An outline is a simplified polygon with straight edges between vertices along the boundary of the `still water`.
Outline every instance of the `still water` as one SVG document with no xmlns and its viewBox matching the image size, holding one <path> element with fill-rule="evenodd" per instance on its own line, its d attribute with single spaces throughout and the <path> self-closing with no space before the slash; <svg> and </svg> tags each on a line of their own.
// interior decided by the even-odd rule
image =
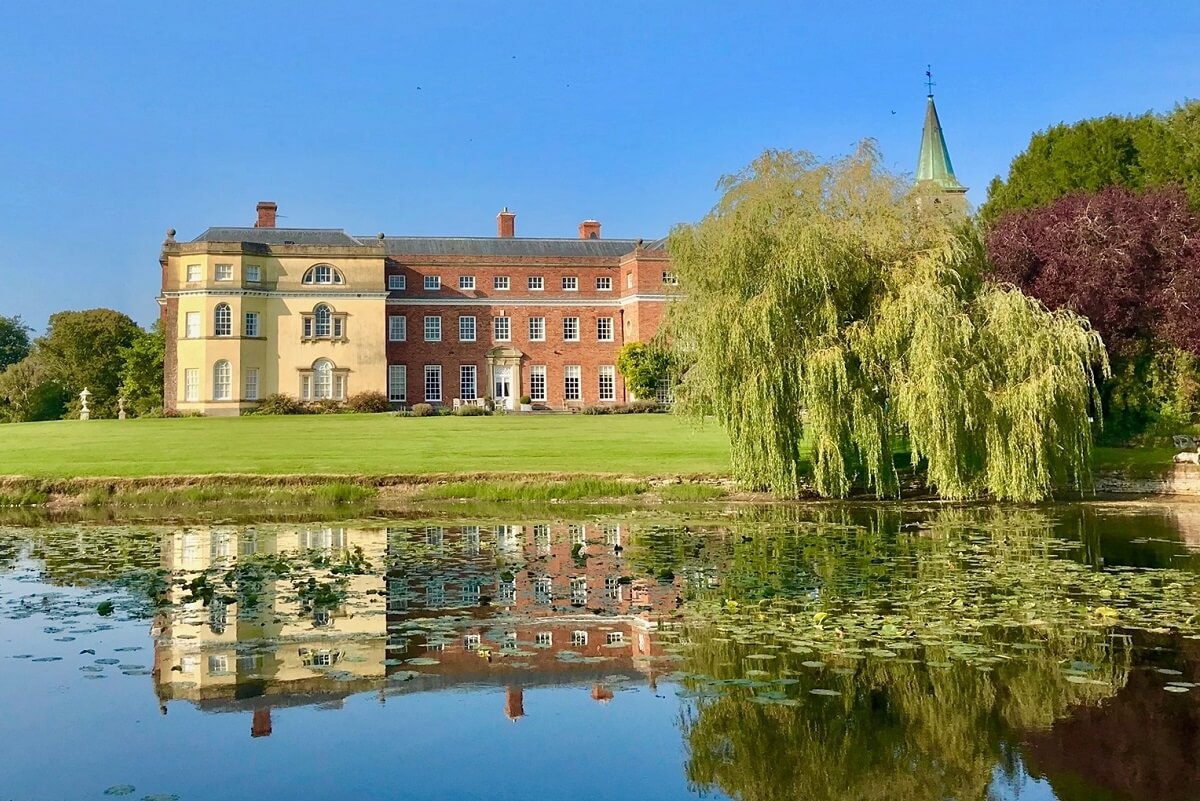
<svg viewBox="0 0 1200 801">
<path fill-rule="evenodd" d="M 358 522 L 158 525 L 46 524 L 0 528 L 0 799 L 271 799 L 281 798 L 446 799 L 1015 799 L 1191 801 L 1200 795 L 1200 506 L 1112 505 L 1011 508 L 831 506 L 653 513 L 610 509 L 564 514 L 553 507 Z"/>
</svg>

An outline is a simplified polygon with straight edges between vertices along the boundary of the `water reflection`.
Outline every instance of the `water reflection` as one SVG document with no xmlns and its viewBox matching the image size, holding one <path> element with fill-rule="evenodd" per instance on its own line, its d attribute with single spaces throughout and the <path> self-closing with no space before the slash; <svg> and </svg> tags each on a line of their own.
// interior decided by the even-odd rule
<svg viewBox="0 0 1200 801">
<path fill-rule="evenodd" d="M 1192 512 L 1186 508 L 1068 506 L 1039 510 L 831 507 L 746 510 L 735 519 L 702 521 L 635 516 L 594 519 L 457 520 L 323 525 L 202 525 L 169 529 L 108 527 L 0 529 L 0 598 L 0 618 L 46 620 L 46 638 L 83 624 L 145 626 L 152 636 L 152 666 L 116 665 L 134 681 L 152 681 L 162 715 L 177 706 L 243 719 L 245 738 L 261 741 L 290 735 L 279 709 L 336 709 L 360 693 L 383 704 L 443 691 L 484 696 L 498 720 L 550 714 L 552 731 L 565 737 L 567 697 L 633 709 L 676 730 L 685 761 L 661 760 L 656 769 L 679 777 L 678 795 L 708 794 L 741 799 L 976 799 L 1034 797 L 1184 801 L 1200 797 L 1200 629 Z M 119 592 L 112 622 L 99 622 L 96 601 Z M 36 652 L 32 634 L 0 653 L 1 657 Z M 350 743 L 373 739 L 371 730 L 339 729 L 336 736 Z M 526 694 L 551 688 L 559 701 L 529 705 Z M 82 597 L 59 594 L 46 584 L 87 588 Z M 470 745 L 505 756 L 503 739 Z M 645 705 L 663 695 L 677 699 L 666 708 Z M 640 732 L 631 729 L 625 747 L 636 747 Z M 597 742 L 595 758 L 617 745 Z M 36 564 L 37 580 L 19 573 Z"/>
</svg>

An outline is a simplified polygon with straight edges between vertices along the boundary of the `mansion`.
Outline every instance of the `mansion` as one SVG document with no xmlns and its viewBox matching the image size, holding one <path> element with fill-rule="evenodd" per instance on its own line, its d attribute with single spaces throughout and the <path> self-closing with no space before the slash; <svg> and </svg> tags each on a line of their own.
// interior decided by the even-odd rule
<svg viewBox="0 0 1200 801">
<path fill-rule="evenodd" d="M 159 299 L 166 348 L 164 401 L 168 410 L 232 416 L 254 408 L 261 399 L 276 392 L 307 400 L 343 400 L 362 392 L 383 392 L 396 409 L 422 402 L 446 406 L 492 396 L 498 407 L 513 409 L 528 395 L 534 408 L 563 410 L 632 400 L 615 365 L 623 344 L 648 340 L 658 328 L 675 283 L 663 242 L 601 239 L 599 221 L 582 221 L 576 238 L 516 238 L 514 212 L 499 212 L 495 238 L 352 236 L 341 230 L 276 228 L 276 203 L 260 202 L 254 227 L 210 228 L 190 242 L 179 242 L 169 230 L 161 251 L 162 289 Z"/>
<path fill-rule="evenodd" d="M 309 401 L 342 401 L 362 392 L 383 392 L 395 409 L 418 403 L 455 406 L 491 397 L 499 408 L 514 410 L 526 395 L 535 409 L 571 410 L 632 400 L 615 365 L 625 343 L 648 341 L 657 330 L 677 285 L 663 241 L 601 239 L 601 223 L 583 220 L 574 238 L 523 238 L 515 236 L 515 214 L 506 208 L 497 215 L 496 237 L 431 237 L 353 236 L 340 229 L 276 228 L 277 204 L 260 202 L 254 227 L 210 228 L 190 242 L 177 242 L 172 228 L 162 246 L 161 322 L 166 339 L 164 402 L 166 410 L 232 416 L 254 408 L 266 396 L 278 393 Z M 932 94 L 928 99 L 915 180 L 919 202 L 948 214 L 966 214 L 966 189 L 956 178 Z"/>
</svg>

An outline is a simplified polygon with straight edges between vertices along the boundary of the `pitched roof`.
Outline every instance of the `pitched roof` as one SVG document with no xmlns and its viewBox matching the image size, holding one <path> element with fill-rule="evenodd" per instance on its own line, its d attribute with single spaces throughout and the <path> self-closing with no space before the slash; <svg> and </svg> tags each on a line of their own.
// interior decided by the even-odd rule
<svg viewBox="0 0 1200 801">
<path fill-rule="evenodd" d="M 633 250 L 637 244 L 637 240 L 549 238 L 439 237 L 384 237 L 385 252 L 390 255 L 451 255 L 509 257 L 563 257 L 618 258 Z"/>
<path fill-rule="evenodd" d="M 932 94 L 928 99 L 917 169 L 916 178 L 917 183 L 932 182 L 945 191 L 967 191 L 956 178 Z"/>
<path fill-rule="evenodd" d="M 296 245 L 361 246 L 365 243 L 345 233 L 344 229 L 304 229 L 282 228 L 232 227 L 211 227 L 192 241 L 197 242 L 238 242 L 269 245 Z"/>
</svg>

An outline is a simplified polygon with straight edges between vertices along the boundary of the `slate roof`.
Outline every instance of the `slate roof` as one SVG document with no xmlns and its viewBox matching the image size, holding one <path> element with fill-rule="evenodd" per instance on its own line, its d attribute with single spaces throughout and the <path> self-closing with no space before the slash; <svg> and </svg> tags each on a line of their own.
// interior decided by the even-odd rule
<svg viewBox="0 0 1200 801">
<path fill-rule="evenodd" d="M 636 240 L 549 238 L 439 237 L 386 237 L 383 241 L 388 255 L 433 255 L 511 257 L 572 257 L 617 258 L 631 252 L 636 246 Z"/>
<path fill-rule="evenodd" d="M 386 254 L 402 256 L 543 257 L 618 258 L 634 250 L 638 240 L 619 239 L 457 237 L 386 237 L 382 240 Z M 210 227 L 192 242 L 233 242 L 263 245 L 366 246 L 377 245 L 380 241 L 375 235 L 353 237 L 341 229 L 304 229 L 237 227 Z M 646 247 L 661 248 L 664 240 L 643 242 Z"/>
<path fill-rule="evenodd" d="M 238 242 L 269 245 L 286 245 L 363 246 L 365 243 L 347 234 L 341 229 L 310 229 L 231 227 L 211 227 L 192 241 L 197 242 Z"/>
</svg>

